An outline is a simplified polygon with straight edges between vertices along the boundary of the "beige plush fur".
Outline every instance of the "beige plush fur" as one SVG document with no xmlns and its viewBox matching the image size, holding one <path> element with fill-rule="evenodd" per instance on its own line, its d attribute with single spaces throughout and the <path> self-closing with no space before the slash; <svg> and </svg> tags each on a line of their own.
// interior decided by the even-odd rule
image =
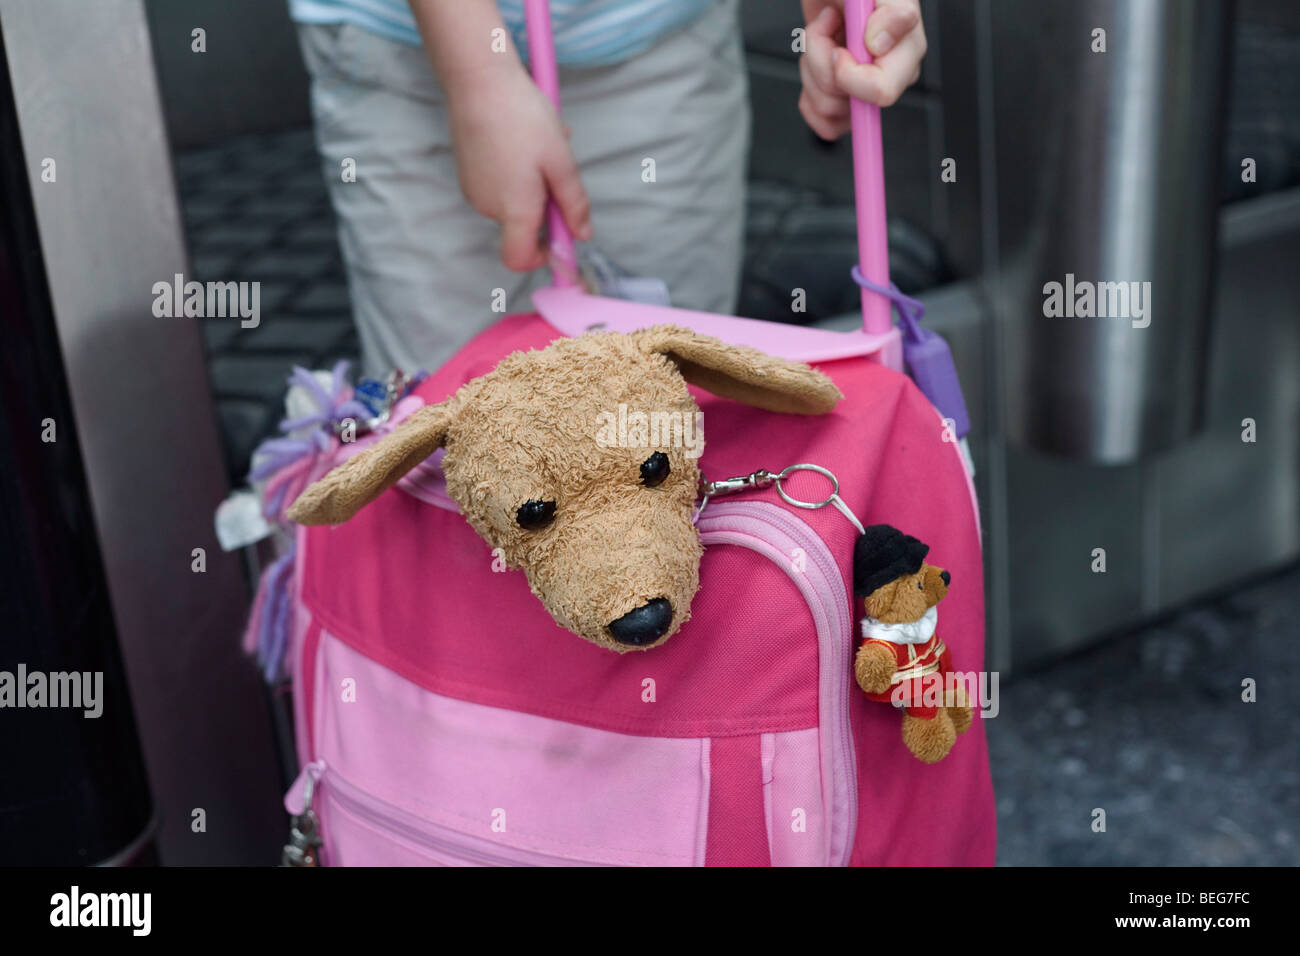
<svg viewBox="0 0 1300 956">
<path fill-rule="evenodd" d="M 491 372 L 466 384 L 445 402 L 419 410 L 383 440 L 337 468 L 304 491 L 289 511 L 290 518 L 306 525 L 344 522 L 441 446 L 448 491 L 477 532 L 494 548 L 501 548 L 509 565 L 524 570 L 531 588 L 558 623 L 591 642 L 618 651 L 656 647 L 681 628 L 697 588 L 701 547 L 691 519 L 701 473 L 687 449 L 671 443 L 637 447 L 604 446 L 598 439 L 602 413 L 616 414 L 621 403 L 630 412 L 684 414 L 693 424 L 698 407 L 686 388 L 688 381 L 721 395 L 776 412 L 819 414 L 831 411 L 842 396 L 829 378 L 811 368 L 671 326 L 658 326 L 635 333 L 595 333 L 558 340 L 544 349 L 510 354 Z M 653 642 L 635 648 L 616 641 L 610 623 L 656 599 L 666 599 L 672 607 L 672 625 Z M 528 500 L 556 502 L 551 525 L 531 530 L 519 526 L 516 511 Z M 648 488 L 641 480 L 640 466 L 656 451 L 668 455 L 671 473 L 662 484 Z"/>
<path fill-rule="evenodd" d="M 855 662 L 855 676 L 860 687 L 866 692 L 872 694 L 882 694 L 890 689 L 892 676 L 895 672 L 897 665 L 895 657 L 888 649 L 877 644 L 863 644 L 859 649 Z"/>
<path fill-rule="evenodd" d="M 939 710 L 935 717 L 928 719 L 922 719 L 909 714 L 904 714 L 902 728 L 902 738 L 905 745 L 914 756 L 926 763 L 936 763 L 949 753 L 956 740 L 956 729 L 949 710 L 945 708 Z"/>
</svg>

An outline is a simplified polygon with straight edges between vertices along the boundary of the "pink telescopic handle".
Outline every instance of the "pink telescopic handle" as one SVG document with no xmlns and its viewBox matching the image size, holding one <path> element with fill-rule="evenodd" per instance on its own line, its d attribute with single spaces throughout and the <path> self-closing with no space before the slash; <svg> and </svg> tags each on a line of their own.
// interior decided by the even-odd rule
<svg viewBox="0 0 1300 956">
<path fill-rule="evenodd" d="M 855 98 L 850 103 L 850 111 L 860 272 L 865 278 L 880 286 L 889 286 L 889 269 L 880 110 L 877 106 Z M 861 63 L 869 63 L 873 60 L 866 48 L 864 34 L 866 21 L 874 8 L 874 0 L 845 0 L 845 23 L 847 46 L 854 59 Z M 864 330 L 871 335 L 889 332 L 892 326 L 891 303 L 885 296 L 863 287 L 861 294 Z"/>
<path fill-rule="evenodd" d="M 561 108 L 557 65 L 551 26 L 549 0 L 525 0 L 525 18 L 531 73 L 536 85 L 552 102 L 558 113 Z M 552 198 L 547 201 L 547 221 L 553 286 L 578 286 L 575 249 L 572 235 L 559 208 Z"/>
</svg>

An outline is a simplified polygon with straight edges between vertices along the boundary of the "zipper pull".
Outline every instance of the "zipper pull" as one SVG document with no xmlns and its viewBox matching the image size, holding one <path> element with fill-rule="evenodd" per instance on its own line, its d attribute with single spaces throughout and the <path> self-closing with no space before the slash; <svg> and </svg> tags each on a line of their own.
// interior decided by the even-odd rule
<svg viewBox="0 0 1300 956">
<path fill-rule="evenodd" d="M 315 761 L 305 765 L 286 796 L 285 801 L 286 808 L 291 815 L 291 821 L 289 841 L 282 849 L 281 867 L 315 867 L 320 865 L 320 848 L 323 842 L 319 830 L 319 820 L 312 806 L 316 784 L 325 768 L 324 761 Z"/>
</svg>

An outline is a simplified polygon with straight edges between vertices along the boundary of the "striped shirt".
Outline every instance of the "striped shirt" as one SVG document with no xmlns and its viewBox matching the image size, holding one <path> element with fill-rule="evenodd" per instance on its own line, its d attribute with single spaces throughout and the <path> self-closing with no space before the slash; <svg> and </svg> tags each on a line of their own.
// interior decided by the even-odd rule
<svg viewBox="0 0 1300 956">
<path fill-rule="evenodd" d="M 552 0 L 550 5 L 557 60 L 566 66 L 599 66 L 621 62 L 651 47 L 657 40 L 695 21 L 714 0 Z M 407 0 L 288 0 L 292 20 L 305 24 L 352 24 L 393 40 L 419 46 L 422 42 Z M 502 17 L 522 57 L 527 54 L 523 0 L 497 0 Z"/>
</svg>

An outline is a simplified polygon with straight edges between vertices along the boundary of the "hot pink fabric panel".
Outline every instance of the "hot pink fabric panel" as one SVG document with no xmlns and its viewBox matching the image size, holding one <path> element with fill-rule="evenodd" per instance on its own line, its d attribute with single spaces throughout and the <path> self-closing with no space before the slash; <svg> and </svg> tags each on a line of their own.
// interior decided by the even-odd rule
<svg viewBox="0 0 1300 956">
<path fill-rule="evenodd" d="M 761 736 L 723 738 L 713 741 L 711 749 L 711 790 L 706 862 L 707 866 L 769 866 L 770 862 L 762 790 Z"/>
<path fill-rule="evenodd" d="M 304 604 L 332 634 L 415 683 L 443 695 L 628 734 L 705 737 L 807 728 L 818 723 L 817 649 L 810 610 L 780 569 L 745 549 L 721 548 L 707 551 L 702 577 L 707 581 L 744 580 L 755 600 L 735 602 L 719 584 L 696 598 L 693 613 L 702 619 L 727 620 L 727 627 L 708 630 L 688 625 L 667 644 L 648 653 L 617 654 L 582 641 L 552 622 L 519 571 L 491 572 L 491 552 L 460 516 L 398 493 L 384 495 L 345 525 L 313 529 L 305 558 Z M 364 562 L 343 555 L 367 554 Z"/>
<path fill-rule="evenodd" d="M 781 569 L 741 548 L 715 548 L 706 552 L 702 575 L 708 589 L 695 599 L 694 615 L 728 624 L 711 630 L 688 625 L 662 648 L 620 655 L 591 645 L 557 626 L 529 590 L 521 571 L 493 572 L 491 551 L 460 516 L 396 492 L 383 496 L 348 523 L 333 529 L 312 529 L 305 559 L 304 602 L 327 630 L 385 666 L 428 689 L 444 695 L 622 733 L 679 737 L 706 737 L 808 728 L 817 724 L 817 644 L 808 607 Z M 707 581 L 743 580 L 754 599 L 736 603 L 724 588 Z M 348 558 L 365 553 L 365 562 Z"/>
<path fill-rule="evenodd" d="M 995 815 L 984 723 L 978 716 L 947 757 L 935 764 L 924 764 L 909 753 L 901 741 L 901 716 L 895 708 L 854 694 L 851 716 L 859 763 L 859 821 L 852 865 L 993 865 L 996 845 Z M 952 572 L 951 590 L 939 606 L 938 633 L 952 652 L 953 666 L 960 671 L 981 671 L 984 666 L 984 586 L 980 539 L 967 492 L 964 466 L 940 436 L 941 426 L 931 405 L 917 389 L 910 387 L 901 393 L 895 413 L 895 433 L 888 461 L 879 461 L 870 479 L 873 490 L 863 523 L 888 522 L 932 545 L 926 560 Z"/>
<path fill-rule="evenodd" d="M 326 633 L 322 637 L 318 660 L 317 753 L 327 766 L 326 793 L 335 774 L 411 817 L 502 847 L 596 863 L 628 865 L 700 865 L 709 801 L 709 741 L 694 739 L 627 736 L 435 695 L 391 672 Z M 493 832 L 492 823 L 504 819 L 505 832 Z"/>
</svg>

